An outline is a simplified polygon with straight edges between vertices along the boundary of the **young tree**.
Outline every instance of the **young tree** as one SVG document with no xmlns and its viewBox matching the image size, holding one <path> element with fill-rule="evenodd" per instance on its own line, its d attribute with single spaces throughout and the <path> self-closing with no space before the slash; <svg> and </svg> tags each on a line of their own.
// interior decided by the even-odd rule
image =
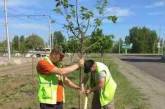
<svg viewBox="0 0 165 109">
<path fill-rule="evenodd" d="M 88 32 L 93 32 L 102 25 L 103 20 L 108 19 L 115 23 L 117 19 L 117 17 L 115 16 L 110 16 L 110 12 L 108 16 L 106 12 L 105 14 L 105 10 L 108 5 L 108 0 L 96 0 L 96 8 L 92 10 L 80 4 L 78 0 L 56 0 L 56 4 L 55 9 L 54 9 L 57 14 L 59 14 L 64 17 L 65 22 L 64 27 L 68 32 L 70 34 L 71 34 L 81 42 L 81 44 L 79 48 L 80 51 L 78 52 L 82 52 L 83 46 L 83 40 L 87 33 Z M 96 12 L 92 11 L 95 10 L 96 10 Z M 91 31 L 88 31 L 89 30 Z"/>
<path fill-rule="evenodd" d="M 103 20 L 107 19 L 112 21 L 114 23 L 116 22 L 117 18 L 116 16 L 112 16 L 111 17 L 110 12 L 108 16 L 106 12 L 105 14 L 105 10 L 108 5 L 108 1 L 110 0 L 97 0 L 95 1 L 96 3 L 95 9 L 91 9 L 90 7 L 86 7 L 81 4 L 80 4 L 79 0 L 56 0 L 56 3 L 54 11 L 58 14 L 62 16 L 63 16 L 64 19 L 66 23 L 63 25 L 66 30 L 67 30 L 68 34 L 73 34 L 69 36 L 75 36 L 73 37 L 80 41 L 80 46 L 78 46 L 78 50 L 80 50 L 76 52 L 80 52 L 82 57 L 83 53 L 84 46 L 84 37 L 87 36 L 87 32 L 89 34 L 93 32 L 102 25 L 103 21 Z M 81 71 L 80 70 L 80 82 L 82 77 Z M 80 105 L 80 98 L 79 101 L 79 108 L 81 108 Z"/>
</svg>

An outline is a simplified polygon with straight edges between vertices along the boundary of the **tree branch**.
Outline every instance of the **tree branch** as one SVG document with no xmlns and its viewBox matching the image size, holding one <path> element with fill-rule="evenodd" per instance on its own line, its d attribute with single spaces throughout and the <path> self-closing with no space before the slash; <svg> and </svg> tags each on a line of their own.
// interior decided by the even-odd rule
<svg viewBox="0 0 165 109">
<path fill-rule="evenodd" d="M 86 34 L 89 28 L 89 25 L 90 19 L 88 19 L 86 30 L 85 29 L 84 34 Z"/>
<path fill-rule="evenodd" d="M 80 35 L 81 32 L 79 20 L 78 13 L 78 0 L 76 0 L 76 19 L 78 27 L 79 33 Z"/>
<path fill-rule="evenodd" d="M 63 5 L 63 7 L 65 14 L 65 15 L 64 15 L 66 20 L 69 26 L 71 24 L 70 23 L 74 24 L 71 22 L 69 20 L 69 18 L 68 20 L 66 16 L 68 15 L 68 13 L 65 7 Z M 79 39 L 79 36 L 78 38 L 79 34 L 76 34 L 72 27 L 68 26 L 70 27 L 69 28 L 71 32 L 75 37 Z M 73 26 L 73 27 L 74 27 L 75 26 Z"/>
</svg>

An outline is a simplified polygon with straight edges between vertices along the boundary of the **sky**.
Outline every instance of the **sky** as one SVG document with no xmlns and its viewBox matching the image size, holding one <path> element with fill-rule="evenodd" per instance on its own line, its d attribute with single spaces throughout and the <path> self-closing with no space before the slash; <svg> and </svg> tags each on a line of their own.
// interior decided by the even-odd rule
<svg viewBox="0 0 165 109">
<path fill-rule="evenodd" d="M 114 24 L 105 20 L 103 23 L 102 28 L 104 33 L 107 34 L 112 34 L 115 36 L 115 40 L 119 40 L 117 39 L 122 38 L 124 39 L 125 36 L 129 34 L 129 29 L 133 27 L 134 26 L 138 26 L 142 27 L 145 26 L 153 30 L 156 30 L 159 36 L 165 38 L 165 0 L 110 0 L 110 1 L 106 10 L 107 15 L 115 15 L 119 18 L 116 24 Z M 46 41 L 48 41 L 49 34 L 48 23 L 48 18 L 46 17 L 13 17 L 13 15 L 50 15 L 57 23 L 52 24 L 52 31 L 60 31 L 66 34 L 66 33 L 67 32 L 62 29 L 62 25 L 59 23 L 64 23 L 64 20 L 58 15 L 53 12 L 53 11 L 55 4 L 54 0 L 7 0 L 8 17 L 9 31 L 10 41 L 14 36 L 15 35 L 23 35 L 27 36 L 34 33 L 39 35 Z M 4 19 L 3 0 L 0 0 L 0 41 L 5 40 L 4 29 Z M 93 10 L 95 7 L 94 2 L 88 2 L 91 1 L 96 1 L 94 0 L 79 0 L 81 4 Z"/>
</svg>

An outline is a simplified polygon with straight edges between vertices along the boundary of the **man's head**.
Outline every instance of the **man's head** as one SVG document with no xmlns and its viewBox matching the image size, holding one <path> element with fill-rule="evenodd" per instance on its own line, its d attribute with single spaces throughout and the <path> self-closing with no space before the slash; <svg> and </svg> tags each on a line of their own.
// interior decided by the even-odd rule
<svg viewBox="0 0 165 109">
<path fill-rule="evenodd" d="M 54 50 L 53 48 L 50 54 L 50 60 L 54 63 L 56 63 L 62 61 L 64 57 L 64 53 L 61 52 L 58 48 L 54 48 Z"/>
<path fill-rule="evenodd" d="M 89 72 L 93 73 L 96 72 L 97 67 L 95 61 L 93 60 L 86 60 L 84 64 L 84 73 L 89 73 Z"/>
</svg>

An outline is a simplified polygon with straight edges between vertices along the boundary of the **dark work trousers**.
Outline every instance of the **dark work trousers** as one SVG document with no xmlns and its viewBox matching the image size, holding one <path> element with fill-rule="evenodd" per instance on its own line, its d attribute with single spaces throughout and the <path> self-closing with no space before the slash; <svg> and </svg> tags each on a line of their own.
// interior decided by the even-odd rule
<svg viewBox="0 0 165 109">
<path fill-rule="evenodd" d="M 99 91 L 95 91 L 93 95 L 92 104 L 92 105 L 91 109 L 101 109 L 101 106 L 99 96 L 100 96 Z"/>
<path fill-rule="evenodd" d="M 63 103 L 51 104 L 40 103 L 40 109 L 63 109 Z"/>
</svg>

